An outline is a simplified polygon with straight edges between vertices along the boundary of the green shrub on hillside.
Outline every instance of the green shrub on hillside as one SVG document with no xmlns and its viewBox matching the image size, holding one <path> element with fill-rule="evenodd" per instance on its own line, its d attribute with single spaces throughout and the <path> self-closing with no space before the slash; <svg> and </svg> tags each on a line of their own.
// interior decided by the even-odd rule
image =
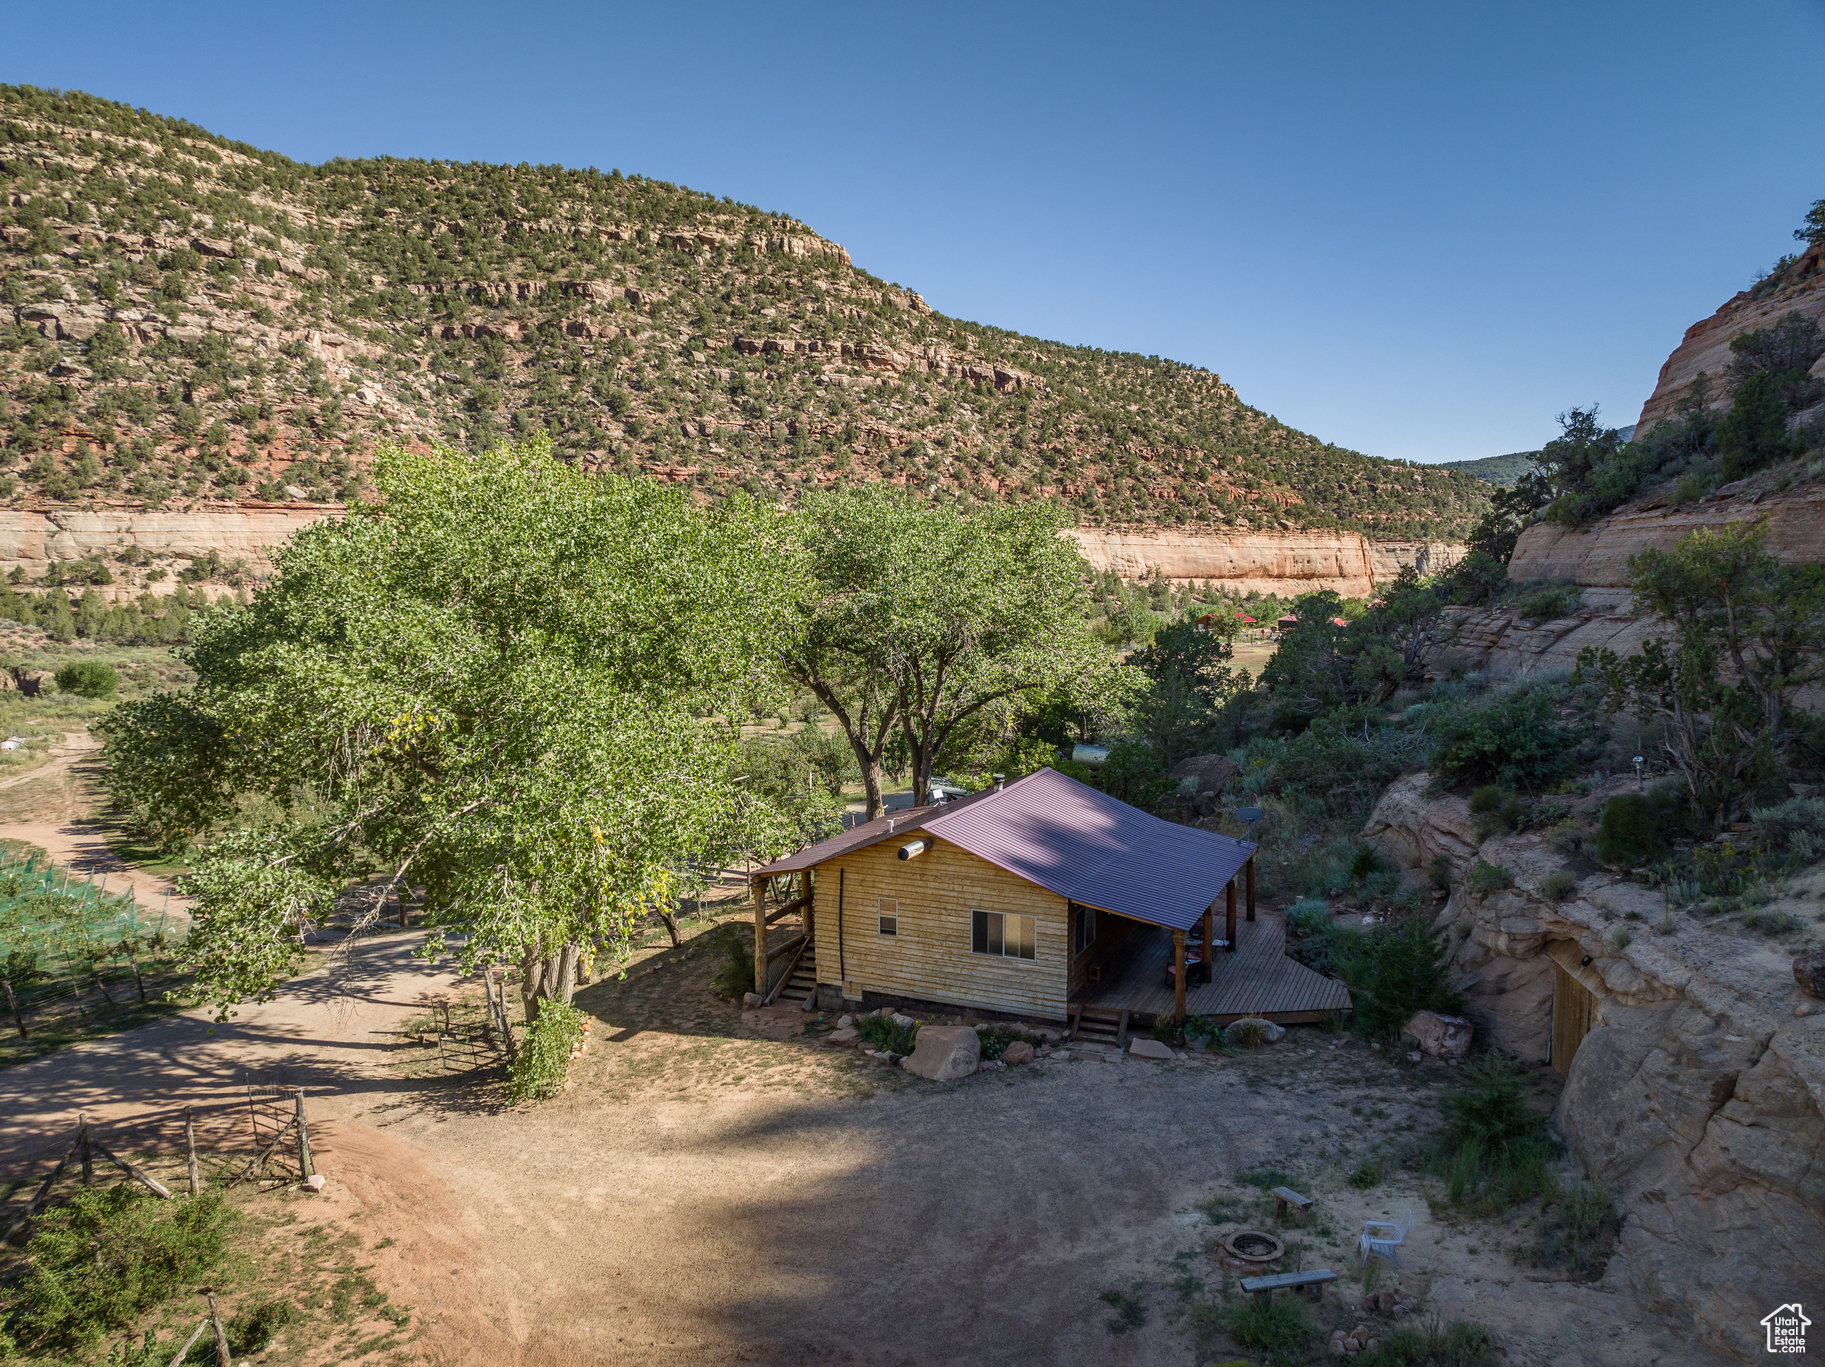
<svg viewBox="0 0 1825 1367">
<path fill-rule="evenodd" d="M 1523 683 L 1492 693 L 1488 697 L 1443 715 L 1437 724 L 1428 768 L 1450 784 L 1495 784 L 1507 789 L 1537 792 L 1549 790 L 1576 772 L 1581 746 L 1592 736 L 1588 726 L 1562 721 L 1557 710 L 1563 692 L 1545 684 Z"/>
<path fill-rule="evenodd" d="M 235 1212 L 216 1192 L 169 1202 L 158 1201 L 135 1185 L 78 1189 L 67 1206 L 51 1208 L 42 1218 L 25 1249 L 26 1259 L 18 1281 L 0 1291 L 0 1355 L 8 1347 L 33 1358 L 87 1357 L 103 1336 L 129 1326 L 141 1313 L 203 1277 L 221 1259 Z"/>
<path fill-rule="evenodd" d="M 1651 793 L 1623 793 L 1608 799 L 1602 809 L 1594 849 L 1597 858 L 1606 864 L 1628 866 L 1646 864 L 1666 853 L 1674 838 L 1686 831 L 1686 815 L 1683 804 L 1676 793 L 1658 789 Z"/>
<path fill-rule="evenodd" d="M 1462 1005 L 1462 997 L 1449 985 L 1449 956 L 1443 940 L 1433 934 L 1421 918 L 1415 917 L 1361 931 L 1338 927 L 1332 929 L 1339 975 L 1351 990 L 1357 1029 L 1371 1037 L 1392 1038 L 1415 1012 L 1425 1010 L 1454 1014 Z"/>
<path fill-rule="evenodd" d="M 118 691 L 119 679 L 117 671 L 110 665 L 96 661 L 73 661 L 58 668 L 53 676 L 57 690 L 92 699 L 110 698 Z"/>
</svg>

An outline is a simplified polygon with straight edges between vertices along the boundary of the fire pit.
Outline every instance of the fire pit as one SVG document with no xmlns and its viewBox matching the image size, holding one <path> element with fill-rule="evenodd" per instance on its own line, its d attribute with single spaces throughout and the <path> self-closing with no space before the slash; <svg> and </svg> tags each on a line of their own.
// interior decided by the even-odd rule
<svg viewBox="0 0 1825 1367">
<path fill-rule="evenodd" d="M 1226 1236 L 1221 1242 L 1221 1246 L 1228 1255 L 1242 1262 L 1252 1264 L 1265 1264 L 1279 1259 L 1285 1252 L 1284 1243 L 1273 1235 L 1257 1231 L 1239 1231 Z"/>
</svg>

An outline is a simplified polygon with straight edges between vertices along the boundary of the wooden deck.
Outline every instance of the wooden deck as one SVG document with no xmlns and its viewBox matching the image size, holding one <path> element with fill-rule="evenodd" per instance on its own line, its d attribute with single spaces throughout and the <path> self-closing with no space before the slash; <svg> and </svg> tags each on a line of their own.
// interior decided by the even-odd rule
<svg viewBox="0 0 1825 1367">
<path fill-rule="evenodd" d="M 1314 971 L 1284 955 L 1284 926 L 1279 918 L 1262 912 L 1256 922 L 1238 921 L 1237 951 L 1215 953 L 1211 983 L 1192 985 L 1187 992 L 1187 1014 L 1216 1018 L 1221 1024 L 1245 1016 L 1258 1016 L 1281 1024 L 1315 1022 L 1352 1004 L 1344 984 Z M 1174 992 L 1165 983 L 1165 970 L 1173 955 L 1171 933 L 1154 926 L 1133 935 L 1104 971 L 1103 982 L 1074 994 L 1072 1004 L 1104 1010 L 1127 1010 L 1147 1017 L 1174 1011 Z"/>
</svg>

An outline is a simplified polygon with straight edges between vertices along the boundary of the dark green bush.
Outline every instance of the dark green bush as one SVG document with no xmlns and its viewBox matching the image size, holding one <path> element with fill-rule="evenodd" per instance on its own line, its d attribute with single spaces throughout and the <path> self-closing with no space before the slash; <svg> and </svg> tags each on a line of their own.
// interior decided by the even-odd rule
<svg viewBox="0 0 1825 1367">
<path fill-rule="evenodd" d="M 61 691 L 92 699 L 102 699 L 113 696 L 118 690 L 119 676 L 113 667 L 99 661 L 72 661 L 58 668 L 54 675 L 55 687 Z"/>
<path fill-rule="evenodd" d="M 197 1281 L 221 1259 L 235 1211 L 216 1193 L 170 1202 L 158 1201 L 134 1186 L 79 1189 L 68 1206 L 47 1212 L 30 1239 L 20 1280 L 0 1291 L 0 1345 L 9 1337 L 22 1355 L 86 1355 L 104 1334 L 123 1328 L 144 1311 Z"/>
<path fill-rule="evenodd" d="M 1620 1218 L 1608 1196 L 1600 1189 L 1581 1181 L 1557 1196 L 1542 1214 L 1538 1239 L 1521 1253 L 1522 1260 L 1536 1267 L 1565 1267 L 1576 1281 L 1593 1281 L 1602 1276 L 1620 1232 Z"/>
<path fill-rule="evenodd" d="M 510 1101 L 541 1100 L 557 1094 L 566 1084 L 571 1052 L 583 1037 L 584 1013 L 574 1005 L 547 999 L 540 1004 L 536 1020 L 525 1030 L 509 1072 L 508 1094 Z"/>
<path fill-rule="evenodd" d="M 1597 858 L 1606 864 L 1631 866 L 1649 862 L 1665 854 L 1670 847 L 1673 838 L 1685 830 L 1684 805 L 1675 794 L 1662 792 L 1648 793 L 1622 793 L 1609 799 L 1603 806 L 1594 848 Z"/>
<path fill-rule="evenodd" d="M 1445 1123 L 1433 1146 L 1433 1171 L 1445 1178 L 1451 1203 L 1491 1213 L 1505 1211 L 1511 1203 L 1551 1193 L 1555 1187 L 1549 1164 L 1558 1150 L 1544 1115 L 1528 1104 L 1529 1079 L 1519 1064 L 1504 1054 L 1490 1053 L 1463 1068 L 1459 1085 L 1446 1092 L 1441 1105 Z"/>
<path fill-rule="evenodd" d="M 1511 870 L 1504 866 L 1488 863 L 1479 857 L 1474 860 L 1469 873 L 1468 884 L 1473 891 L 1484 893 L 1503 890 L 1512 887 L 1515 881 Z"/>
<path fill-rule="evenodd" d="M 1417 917 L 1361 931 L 1333 928 L 1338 973 L 1351 990 L 1357 1028 L 1374 1037 L 1392 1038 L 1417 1010 L 1453 1013 L 1461 1006 L 1462 998 L 1449 985 L 1449 960 L 1444 943 Z"/>
<path fill-rule="evenodd" d="M 1499 691 L 1476 703 L 1444 715 L 1438 725 L 1428 768 L 1451 784 L 1497 785 L 1512 790 L 1540 792 L 1559 784 L 1576 770 L 1580 745 L 1589 737 L 1587 727 L 1566 725 L 1557 714 L 1555 692 L 1544 686 L 1520 686 Z"/>
<path fill-rule="evenodd" d="M 1359 1367 L 1500 1367 L 1501 1360 L 1493 1336 L 1482 1326 L 1468 1321 L 1455 1321 L 1443 1326 L 1435 1319 L 1424 1324 L 1409 1324 L 1390 1329 L 1382 1334 L 1379 1348 L 1354 1358 Z"/>
<path fill-rule="evenodd" d="M 1265 1355 L 1271 1362 L 1298 1362 L 1313 1333 L 1311 1322 L 1303 1305 L 1293 1296 L 1284 1296 L 1274 1299 L 1249 1296 L 1228 1314 L 1226 1326 L 1229 1334 L 1241 1347 Z"/>
<path fill-rule="evenodd" d="M 723 939 L 724 958 L 712 980 L 712 990 L 725 1000 L 740 1001 L 746 993 L 755 990 L 755 966 L 753 953 L 734 926 L 728 926 L 721 932 Z"/>
<path fill-rule="evenodd" d="M 1557 869 L 1546 875 L 1541 884 L 1541 892 L 1549 901 L 1560 902 L 1567 900 L 1575 891 L 1578 885 L 1577 875 L 1568 869 Z"/>
<path fill-rule="evenodd" d="M 904 1027 L 895 1025 L 890 1015 L 871 1014 L 858 1019 L 856 1027 L 861 1038 L 870 1049 L 888 1051 L 901 1056 L 910 1056 L 916 1045 L 917 1023 Z M 1008 1041 L 1003 1039 L 995 1056 L 1003 1049 Z M 983 1033 L 979 1031 L 979 1041 Z"/>
</svg>

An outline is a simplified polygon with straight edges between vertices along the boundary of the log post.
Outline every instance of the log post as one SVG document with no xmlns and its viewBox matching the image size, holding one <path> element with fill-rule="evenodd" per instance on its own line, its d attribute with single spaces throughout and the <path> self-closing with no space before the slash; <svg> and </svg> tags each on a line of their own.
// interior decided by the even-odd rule
<svg viewBox="0 0 1825 1367">
<path fill-rule="evenodd" d="M 186 1106 L 184 1114 L 184 1128 L 187 1157 L 187 1171 L 189 1195 L 193 1197 L 198 1196 L 201 1190 L 200 1171 L 197 1153 L 193 1111 L 190 1106 Z"/>
<path fill-rule="evenodd" d="M 1211 981 L 1213 973 L 1214 933 L 1214 918 L 1215 900 L 1204 911 L 1202 926 L 1203 945 L 1202 950 L 1202 959 L 1205 982 Z"/>
<path fill-rule="evenodd" d="M 9 980 L 0 977 L 0 984 L 4 989 L 8 1005 L 21 1040 L 29 1038 L 23 1016 L 15 995 L 14 990 Z"/>
<path fill-rule="evenodd" d="M 215 1296 L 213 1291 L 206 1291 L 210 1319 L 214 1334 L 214 1344 L 218 1367 L 232 1367 L 230 1350 L 226 1334 L 220 1318 Z"/>
<path fill-rule="evenodd" d="M 301 1180 L 306 1180 L 314 1174 L 314 1168 L 308 1133 L 304 1092 L 301 1087 L 296 1089 L 297 1150 L 301 1173 Z"/>
<path fill-rule="evenodd" d="M 1245 864 L 1246 880 L 1246 919 L 1250 922 L 1256 921 L 1256 900 L 1254 856 L 1252 853 Z"/>
<path fill-rule="evenodd" d="M 805 899 L 802 916 L 804 930 L 811 943 L 815 947 L 815 911 L 813 870 L 807 869 L 801 876 L 801 894 Z"/>
<path fill-rule="evenodd" d="M 179 1367 L 188 1356 L 195 1343 L 210 1326 L 211 1321 L 206 1315 L 197 1325 L 189 1337 L 171 1360 L 167 1367 Z"/>
<path fill-rule="evenodd" d="M 1226 952 L 1235 953 L 1237 948 L 1237 889 L 1233 876 L 1225 888 L 1226 908 L 1225 912 L 1226 934 L 1227 939 Z"/>
<path fill-rule="evenodd" d="M 755 992 L 764 996 L 767 986 L 768 972 L 766 910 L 765 905 L 765 878 L 755 878 L 750 880 L 754 910 L 754 930 Z"/>
<path fill-rule="evenodd" d="M 1176 928 L 1173 932 L 1174 957 L 1175 963 L 1174 1007 L 1174 1023 L 1182 1026 L 1186 1018 L 1186 931 Z"/>
<path fill-rule="evenodd" d="M 93 1185 L 93 1161 L 88 1126 L 85 1118 L 79 1115 L 79 1131 L 81 1178 L 82 1183 L 85 1187 Z"/>
</svg>

